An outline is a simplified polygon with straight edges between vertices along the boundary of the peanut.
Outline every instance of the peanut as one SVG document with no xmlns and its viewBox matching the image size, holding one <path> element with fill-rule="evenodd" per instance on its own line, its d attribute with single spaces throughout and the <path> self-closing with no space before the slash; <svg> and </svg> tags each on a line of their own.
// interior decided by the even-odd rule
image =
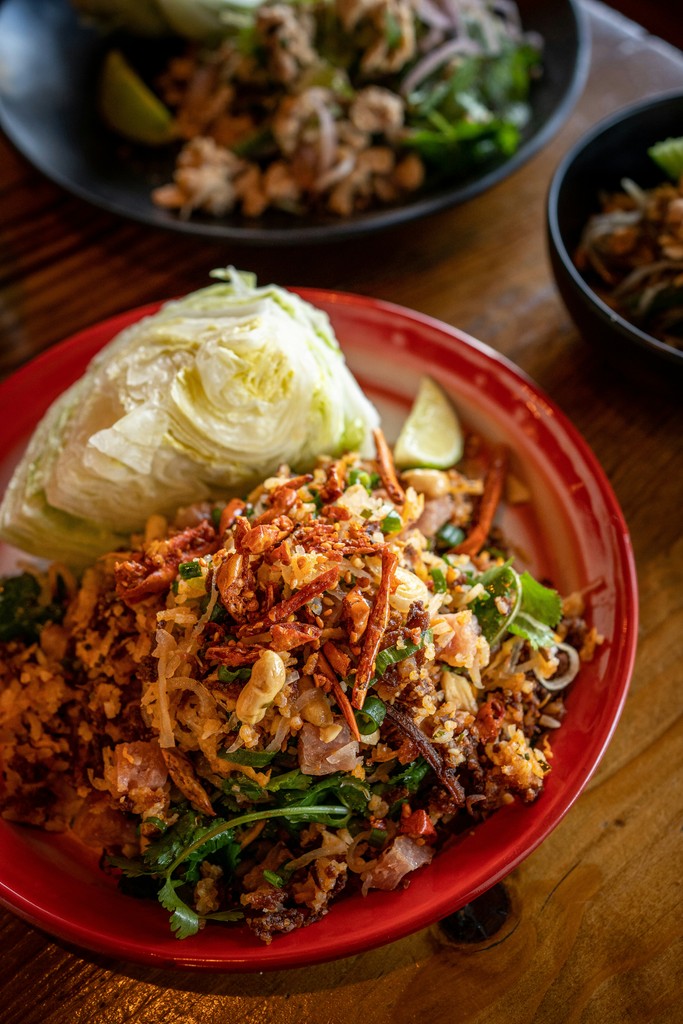
<svg viewBox="0 0 683 1024">
<path fill-rule="evenodd" d="M 405 482 L 419 493 L 424 495 L 428 498 L 434 498 L 441 497 L 451 492 L 452 486 L 448 474 L 435 469 L 415 469 L 403 472 L 402 476 Z"/>
<path fill-rule="evenodd" d="M 330 705 L 326 696 L 322 690 L 316 688 L 310 697 L 300 710 L 301 717 L 312 724 L 319 727 L 328 726 L 333 723 L 333 717 Z M 300 682 L 300 688 L 302 691 L 312 689 L 313 685 L 309 677 L 304 677 Z"/>
<path fill-rule="evenodd" d="M 285 685 L 286 675 L 285 669 L 282 659 L 274 652 L 270 650 L 263 650 L 253 667 L 251 675 L 238 696 L 235 711 L 238 718 L 247 725 L 254 725 L 260 722 L 264 717 L 267 709 L 275 697 Z"/>
</svg>

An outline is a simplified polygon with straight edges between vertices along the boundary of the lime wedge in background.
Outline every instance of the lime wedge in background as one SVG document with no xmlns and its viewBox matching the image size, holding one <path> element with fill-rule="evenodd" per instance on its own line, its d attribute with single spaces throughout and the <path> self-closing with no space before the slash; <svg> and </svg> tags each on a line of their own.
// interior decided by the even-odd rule
<svg viewBox="0 0 683 1024">
<path fill-rule="evenodd" d="M 416 398 L 394 446 L 394 457 L 396 465 L 402 469 L 421 467 L 444 469 L 454 465 L 463 457 L 463 436 L 457 415 L 447 395 L 431 377 L 422 377 Z"/>
<path fill-rule="evenodd" d="M 669 138 L 654 145 L 648 149 L 648 154 L 672 180 L 677 181 L 683 174 L 683 137 Z"/>
<path fill-rule="evenodd" d="M 149 145 L 159 145 L 167 143 L 174 138 L 174 123 L 172 114 L 147 86 L 118 50 L 110 50 L 107 55 L 104 63 L 100 82 L 99 107 L 102 116 L 110 128 L 129 139 Z"/>
</svg>

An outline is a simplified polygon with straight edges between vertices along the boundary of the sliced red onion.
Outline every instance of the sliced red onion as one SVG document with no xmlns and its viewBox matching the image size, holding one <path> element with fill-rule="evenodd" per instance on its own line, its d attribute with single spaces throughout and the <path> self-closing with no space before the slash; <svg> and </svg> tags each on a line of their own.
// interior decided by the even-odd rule
<svg viewBox="0 0 683 1024">
<path fill-rule="evenodd" d="M 574 679 L 579 671 L 580 663 L 580 659 L 577 650 L 570 645 L 565 643 L 558 643 L 554 645 L 556 650 L 560 650 L 565 653 L 568 659 L 568 665 L 566 670 L 561 675 L 557 675 L 550 679 L 546 679 L 534 668 L 534 674 L 543 687 L 549 691 L 554 692 L 559 691 L 567 687 Z"/>
<path fill-rule="evenodd" d="M 453 10 L 445 10 L 432 0 L 419 0 L 417 11 L 417 15 L 421 21 L 430 26 L 446 30 L 453 29 L 456 25 L 456 19 Z"/>
<path fill-rule="evenodd" d="M 406 76 L 400 87 L 401 94 L 406 97 L 424 80 L 432 73 L 453 57 L 462 54 L 478 54 L 482 52 L 481 47 L 471 39 L 459 39 L 455 38 L 448 41 L 428 54 L 417 63 Z"/>
<path fill-rule="evenodd" d="M 465 31 L 465 25 L 462 8 L 462 0 L 440 0 L 440 4 L 446 13 L 458 35 L 464 35 Z"/>
<path fill-rule="evenodd" d="M 417 44 L 419 54 L 427 54 L 437 47 L 441 45 L 446 34 L 443 30 L 436 27 L 429 27 L 427 32 L 420 38 Z"/>
<path fill-rule="evenodd" d="M 281 715 L 275 734 L 272 739 L 264 749 L 268 752 L 275 752 L 280 750 L 283 742 L 289 734 L 290 730 L 290 720 Z"/>
<path fill-rule="evenodd" d="M 683 270 L 683 262 L 677 261 L 661 260 L 650 264 L 639 267 L 632 271 L 619 285 L 614 291 L 614 296 L 618 297 L 629 291 L 633 288 L 652 275 L 665 271 L 679 271 Z"/>
<path fill-rule="evenodd" d="M 644 209 L 647 203 L 648 198 L 646 192 L 635 182 L 629 178 L 623 178 L 621 181 L 621 186 L 626 194 L 627 194 L 638 204 L 639 208 Z"/>
<path fill-rule="evenodd" d="M 324 171 L 330 168 L 334 163 L 337 147 L 337 133 L 335 120 L 331 112 L 325 103 L 321 101 L 320 105 L 316 103 L 320 133 L 319 138 L 320 170 Z"/>
<path fill-rule="evenodd" d="M 522 28 L 521 18 L 517 4 L 512 0 L 495 0 L 493 6 L 493 10 L 501 16 L 510 28 L 516 30 L 516 34 L 521 34 Z"/>
<path fill-rule="evenodd" d="M 640 298 L 637 305 L 636 312 L 638 316 L 645 316 L 659 293 L 665 290 L 670 286 L 670 282 L 665 280 L 653 285 L 646 287 L 641 294 Z"/>
<path fill-rule="evenodd" d="M 300 110 L 313 114 L 318 122 L 318 162 L 320 170 L 324 171 L 331 166 L 334 161 L 337 145 L 337 138 L 336 123 L 327 103 L 328 95 L 327 91 L 318 87 L 312 87 L 302 94 L 298 102 Z"/>
<path fill-rule="evenodd" d="M 314 190 L 318 192 L 322 192 L 332 187 L 349 175 L 355 167 L 356 159 L 355 155 L 349 154 L 337 164 L 318 177 L 314 184 Z"/>
</svg>

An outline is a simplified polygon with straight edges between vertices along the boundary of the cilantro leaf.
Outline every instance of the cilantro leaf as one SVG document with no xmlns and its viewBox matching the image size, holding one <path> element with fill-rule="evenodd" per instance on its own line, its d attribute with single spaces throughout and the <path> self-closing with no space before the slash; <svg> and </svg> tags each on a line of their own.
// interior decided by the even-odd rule
<svg viewBox="0 0 683 1024">
<path fill-rule="evenodd" d="M 388 786 L 403 786 L 411 793 L 416 793 L 425 777 L 430 772 L 430 764 L 421 756 L 411 762 L 398 772 L 391 775 L 388 781 Z"/>
<path fill-rule="evenodd" d="M 198 934 L 200 919 L 198 914 L 183 902 L 176 890 L 182 883 L 181 879 L 174 881 L 168 878 L 160 889 L 158 895 L 159 901 L 164 908 L 171 913 L 170 926 L 177 939 L 183 939 Z"/>
<path fill-rule="evenodd" d="M 520 612 L 513 623 L 509 624 L 509 632 L 528 641 L 534 649 L 551 646 L 555 642 L 552 631 L 548 629 L 545 625 L 527 616 L 522 612 Z"/>
<path fill-rule="evenodd" d="M 243 919 L 244 915 L 242 911 L 235 909 L 206 914 L 204 916 L 206 920 L 225 922 L 235 922 Z"/>
<path fill-rule="evenodd" d="M 561 599 L 556 591 L 546 587 L 525 571 L 519 576 L 522 587 L 522 598 L 520 611 L 509 627 L 510 632 L 527 640 L 534 648 L 550 646 L 554 641 L 552 630 L 560 620 L 562 613 Z"/>
<path fill-rule="evenodd" d="M 487 593 L 472 602 L 472 609 L 478 621 L 484 636 L 491 646 L 499 640 L 516 616 L 521 606 L 521 579 L 508 561 L 502 565 L 493 567 L 473 581 L 482 585 Z"/>
<path fill-rule="evenodd" d="M 0 641 L 5 642 L 16 639 L 28 643 L 37 639 L 42 625 L 49 621 L 61 622 L 65 608 L 57 601 L 45 603 L 42 596 L 40 583 L 32 573 L 24 573 L 20 575 L 0 578 Z"/>
<path fill-rule="evenodd" d="M 276 776 L 272 776 L 266 787 L 267 791 L 272 793 L 289 790 L 307 790 L 312 784 L 313 780 L 313 776 L 303 774 L 300 769 L 296 768 L 288 772 L 283 773 Z"/>
<path fill-rule="evenodd" d="M 527 640 L 533 647 L 547 646 L 553 643 L 552 629 L 559 622 L 562 612 L 561 600 L 557 592 L 539 583 L 527 570 L 518 575 L 509 561 L 502 565 L 491 568 L 473 581 L 482 585 L 486 591 L 486 595 L 471 603 L 483 633 L 490 645 L 495 644 L 506 631 Z"/>
<path fill-rule="evenodd" d="M 520 576 L 522 587 L 522 612 L 538 620 L 546 625 L 553 627 L 557 626 L 562 614 L 562 604 L 559 594 L 555 590 L 545 587 L 525 570 Z"/>
</svg>

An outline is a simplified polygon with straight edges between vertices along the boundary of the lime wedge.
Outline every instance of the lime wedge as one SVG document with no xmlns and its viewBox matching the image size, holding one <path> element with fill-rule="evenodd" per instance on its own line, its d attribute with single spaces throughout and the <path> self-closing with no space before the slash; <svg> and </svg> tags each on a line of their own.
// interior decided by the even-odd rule
<svg viewBox="0 0 683 1024">
<path fill-rule="evenodd" d="M 106 56 L 100 81 L 99 108 L 103 118 L 110 128 L 129 139 L 149 145 L 161 145 L 174 139 L 174 123 L 172 113 L 154 94 L 130 65 L 120 51 L 111 49 Z"/>
<path fill-rule="evenodd" d="M 677 181 L 683 174 L 683 137 L 669 138 L 652 146 L 648 150 L 649 155 L 672 180 Z"/>
<path fill-rule="evenodd" d="M 394 447 L 394 459 L 397 466 L 402 469 L 421 467 L 445 469 L 455 464 L 463 457 L 463 436 L 457 415 L 448 397 L 439 385 L 431 377 L 423 377 L 412 407 L 402 427 Z"/>
</svg>

